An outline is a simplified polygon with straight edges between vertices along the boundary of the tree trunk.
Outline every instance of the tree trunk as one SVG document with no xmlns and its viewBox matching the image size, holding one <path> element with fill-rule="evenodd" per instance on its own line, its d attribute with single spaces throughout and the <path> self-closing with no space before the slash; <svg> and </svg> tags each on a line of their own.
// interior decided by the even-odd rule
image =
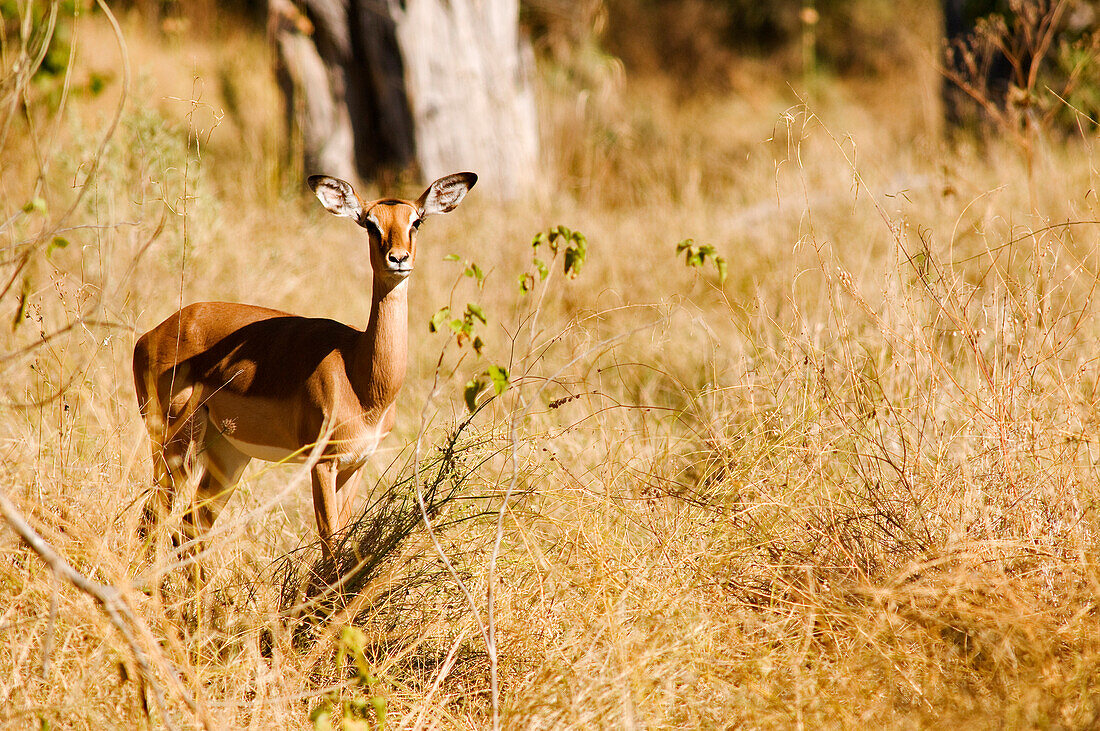
<svg viewBox="0 0 1100 731">
<path fill-rule="evenodd" d="M 518 0 L 409 0 L 397 26 L 397 37 L 406 66 L 406 78 L 416 137 L 417 161 L 427 180 L 458 170 L 472 170 L 480 175 L 480 185 L 504 198 L 530 188 L 537 175 L 538 123 L 530 78 L 534 61 L 529 47 L 520 35 L 518 23 Z"/>
<path fill-rule="evenodd" d="M 305 174 L 322 173 L 346 179 L 354 177 L 355 165 L 352 125 L 347 106 L 343 102 L 345 80 L 340 61 L 349 55 L 349 44 L 345 26 L 340 21 L 340 16 L 314 13 L 312 21 L 304 15 L 288 0 L 271 0 L 269 7 L 269 30 L 277 52 L 277 79 L 284 96 L 287 126 L 290 133 L 292 154 L 301 157 Z"/>
<path fill-rule="evenodd" d="M 518 0 L 298 0 L 269 0 L 269 16 L 293 138 L 299 137 L 305 172 L 383 180 L 413 167 L 428 181 L 452 172 L 471 170 L 479 174 L 482 188 L 504 199 L 523 193 L 535 179 L 538 153 L 537 119 L 531 83 L 532 53 L 518 31 Z"/>
</svg>

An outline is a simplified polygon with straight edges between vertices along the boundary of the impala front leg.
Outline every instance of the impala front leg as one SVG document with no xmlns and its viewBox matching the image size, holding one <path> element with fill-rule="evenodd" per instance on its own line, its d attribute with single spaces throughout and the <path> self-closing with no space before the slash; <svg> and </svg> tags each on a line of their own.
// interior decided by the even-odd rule
<svg viewBox="0 0 1100 731">
<path fill-rule="evenodd" d="M 339 517 L 339 504 L 337 500 L 337 480 L 338 474 L 337 463 L 333 460 L 320 462 L 312 469 L 312 479 L 313 501 L 318 532 L 321 540 L 323 558 L 327 561 L 335 557 L 333 538 Z"/>
<path fill-rule="evenodd" d="M 347 471 L 338 475 L 337 483 L 340 506 L 338 529 L 343 531 L 351 523 L 355 506 L 355 499 L 361 486 L 363 478 L 351 479 L 357 475 L 358 468 Z"/>
<path fill-rule="evenodd" d="M 358 483 L 345 487 L 351 477 L 355 475 L 358 468 L 339 470 L 334 461 L 317 464 L 313 471 L 313 498 L 318 531 L 321 537 L 324 558 L 333 558 L 335 554 L 335 535 L 346 527 L 350 520 Z"/>
<path fill-rule="evenodd" d="M 314 466 L 312 473 L 313 499 L 318 531 L 321 539 L 322 559 L 315 573 L 306 581 L 305 596 L 310 598 L 315 596 L 337 580 L 339 568 L 336 558 L 336 534 L 344 527 L 341 507 L 338 495 L 341 487 L 356 470 L 339 471 L 336 461 L 326 461 Z M 325 576 L 331 570 L 332 576 Z"/>
</svg>

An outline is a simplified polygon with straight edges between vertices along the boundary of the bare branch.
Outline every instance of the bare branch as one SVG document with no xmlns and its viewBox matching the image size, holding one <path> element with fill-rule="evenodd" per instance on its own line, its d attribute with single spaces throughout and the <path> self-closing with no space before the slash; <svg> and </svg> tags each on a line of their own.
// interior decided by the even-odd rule
<svg viewBox="0 0 1100 731">
<path fill-rule="evenodd" d="M 167 712 L 163 689 L 157 679 L 147 654 L 134 636 L 140 634 L 151 647 L 157 647 L 155 641 L 150 641 L 150 632 L 133 612 L 121 591 L 114 586 L 101 584 L 91 580 L 75 569 L 44 539 L 29 525 L 21 513 L 4 493 L 0 491 L 0 512 L 18 535 L 50 568 L 53 572 L 96 600 L 126 641 L 135 657 L 142 679 L 152 689 L 155 700 L 165 726 L 171 729 L 176 728 Z M 176 670 L 161 657 L 159 663 L 172 682 L 173 688 L 207 729 L 217 728 L 204 709 L 200 706 L 183 685 Z"/>
</svg>

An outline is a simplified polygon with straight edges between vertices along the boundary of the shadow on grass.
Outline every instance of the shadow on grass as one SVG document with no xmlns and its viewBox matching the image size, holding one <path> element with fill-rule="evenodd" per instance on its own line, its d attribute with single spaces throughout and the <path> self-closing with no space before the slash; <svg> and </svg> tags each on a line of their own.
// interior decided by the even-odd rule
<svg viewBox="0 0 1100 731">
<path fill-rule="evenodd" d="M 417 587 L 450 580 L 446 570 L 436 561 L 424 561 L 421 553 L 409 559 L 398 580 L 380 589 L 364 607 L 354 608 L 354 600 L 401 556 L 401 550 L 411 537 L 427 535 L 417 491 L 417 476 L 412 464 L 407 465 L 382 495 L 368 503 L 338 536 L 334 558 L 323 557 L 319 540 L 291 551 L 272 565 L 272 583 L 279 588 L 279 609 L 284 616 L 298 620 L 293 633 L 296 644 L 308 644 L 319 626 L 339 611 L 352 609 L 350 621 L 361 619 L 375 606 L 396 602 Z M 484 495 L 464 495 L 464 488 L 481 467 L 497 453 L 492 435 L 477 434 L 470 428 L 481 407 L 460 424 L 434 452 L 420 461 L 419 476 L 424 506 L 437 534 L 479 517 L 494 514 L 483 501 Z"/>
</svg>

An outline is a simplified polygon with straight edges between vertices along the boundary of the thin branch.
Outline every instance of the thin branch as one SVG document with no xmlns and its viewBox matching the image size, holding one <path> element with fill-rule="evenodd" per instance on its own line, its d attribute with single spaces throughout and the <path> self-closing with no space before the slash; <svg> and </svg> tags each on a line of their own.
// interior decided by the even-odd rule
<svg viewBox="0 0 1100 731">
<path fill-rule="evenodd" d="M 122 593 L 115 587 L 94 582 L 75 569 L 44 539 L 29 525 L 21 513 L 4 493 L 0 491 L 0 512 L 18 535 L 50 568 L 56 576 L 60 576 L 97 601 L 126 641 L 135 657 L 143 682 L 149 685 L 165 726 L 171 729 L 176 728 L 167 712 L 163 690 L 154 673 L 148 656 L 135 637 L 138 633 L 153 647 L 157 647 L 156 641 L 150 641 L 150 632 L 133 612 Z M 176 692 L 184 701 L 206 729 L 217 728 L 206 712 L 184 687 L 175 668 L 161 658 L 162 669 L 166 670 Z"/>
</svg>

